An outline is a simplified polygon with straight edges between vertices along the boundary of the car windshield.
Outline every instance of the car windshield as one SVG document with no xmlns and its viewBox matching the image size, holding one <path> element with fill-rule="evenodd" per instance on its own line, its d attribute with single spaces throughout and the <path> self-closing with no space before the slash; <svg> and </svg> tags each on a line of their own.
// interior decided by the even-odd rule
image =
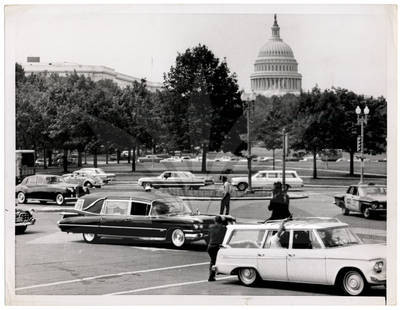
<svg viewBox="0 0 400 310">
<path fill-rule="evenodd" d="M 151 213 L 151 215 L 167 215 L 165 216 L 178 215 L 191 214 L 192 212 L 191 210 L 182 200 L 173 198 L 171 199 L 166 199 L 154 201 Z"/>
<path fill-rule="evenodd" d="M 382 187 L 374 186 L 371 186 L 367 187 L 360 187 L 359 190 L 359 194 L 364 196 L 371 195 L 386 195 L 386 188 Z"/>
<path fill-rule="evenodd" d="M 318 229 L 317 232 L 324 244 L 326 248 L 335 247 L 340 247 L 357 244 L 362 244 L 362 241 L 347 227 L 333 227 L 335 228 Z"/>
<path fill-rule="evenodd" d="M 61 177 L 56 176 L 52 176 L 50 177 L 46 177 L 46 184 L 52 184 L 61 183 L 65 183 L 64 179 Z"/>
</svg>

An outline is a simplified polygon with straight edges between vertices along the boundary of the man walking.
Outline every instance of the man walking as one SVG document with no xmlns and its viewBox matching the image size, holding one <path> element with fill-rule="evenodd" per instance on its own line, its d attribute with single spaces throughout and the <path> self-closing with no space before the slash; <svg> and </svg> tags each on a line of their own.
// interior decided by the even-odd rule
<svg viewBox="0 0 400 310">
<path fill-rule="evenodd" d="M 228 215 L 230 210 L 230 198 L 232 190 L 232 186 L 227 177 L 225 176 L 222 177 L 223 187 L 223 196 L 221 202 L 220 210 L 220 214 L 223 215 L 224 211 L 227 212 L 224 214 Z"/>
<path fill-rule="evenodd" d="M 209 237 L 209 243 L 207 251 L 210 257 L 209 276 L 208 281 L 215 281 L 215 274 L 216 276 L 215 265 L 216 261 L 218 252 L 223 241 L 226 231 L 226 226 L 222 217 L 218 215 L 215 218 L 215 224 L 210 226 Z"/>
</svg>

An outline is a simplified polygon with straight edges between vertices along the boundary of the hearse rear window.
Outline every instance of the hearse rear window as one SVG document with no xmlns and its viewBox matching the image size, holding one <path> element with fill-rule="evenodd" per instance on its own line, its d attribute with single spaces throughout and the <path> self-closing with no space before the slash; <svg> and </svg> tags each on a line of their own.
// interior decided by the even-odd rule
<svg viewBox="0 0 400 310">
<path fill-rule="evenodd" d="M 250 230 L 237 230 L 233 231 L 233 232 L 228 243 L 226 244 L 230 247 L 235 248 L 259 248 L 261 247 L 265 231 L 264 229 L 254 229 Z"/>
<path fill-rule="evenodd" d="M 143 216 L 148 215 L 149 209 L 150 209 L 150 205 L 145 203 L 136 202 L 132 202 L 131 215 L 141 215 Z"/>
<path fill-rule="evenodd" d="M 128 213 L 130 205 L 130 201 L 116 200 L 109 200 L 107 201 L 106 201 L 104 206 L 102 210 L 102 214 L 109 215 L 128 215 Z"/>
</svg>

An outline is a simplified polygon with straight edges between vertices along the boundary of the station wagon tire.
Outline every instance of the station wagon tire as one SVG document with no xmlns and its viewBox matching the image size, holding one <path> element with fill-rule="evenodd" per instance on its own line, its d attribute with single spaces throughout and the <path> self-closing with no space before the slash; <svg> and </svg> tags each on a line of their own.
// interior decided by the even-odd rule
<svg viewBox="0 0 400 310">
<path fill-rule="evenodd" d="M 90 182 L 88 181 L 84 183 L 84 186 L 90 188 L 94 187 L 92 186 L 94 185 Z"/>
<path fill-rule="evenodd" d="M 342 207 L 342 214 L 345 215 L 349 215 L 349 209 L 345 208 L 347 207 Z"/>
<path fill-rule="evenodd" d="M 28 226 L 19 226 L 15 227 L 15 229 L 17 234 L 22 234 L 26 231 L 27 227 Z"/>
<path fill-rule="evenodd" d="M 83 238 L 85 242 L 90 243 L 96 243 L 99 239 L 98 235 L 93 233 L 83 233 Z"/>
<path fill-rule="evenodd" d="M 185 237 L 184 232 L 180 229 L 175 229 L 171 232 L 170 236 L 170 240 L 172 245 L 176 248 L 180 248 L 184 245 L 185 241 Z"/>
<path fill-rule="evenodd" d="M 367 207 L 363 207 L 362 209 L 362 213 L 364 217 L 364 218 L 368 219 L 371 218 L 372 215 L 370 209 Z"/>
<path fill-rule="evenodd" d="M 248 186 L 247 183 L 242 182 L 238 184 L 237 187 L 239 191 L 244 191 L 246 190 Z"/>
<path fill-rule="evenodd" d="M 18 203 L 23 204 L 27 202 L 27 200 L 25 195 L 26 194 L 22 192 L 18 192 L 17 197 L 17 199 Z"/>
<path fill-rule="evenodd" d="M 365 290 L 367 285 L 365 280 L 362 274 L 358 271 L 353 269 L 354 270 L 348 270 L 344 272 L 340 280 L 342 292 L 346 295 L 355 296 L 361 295 L 364 291 Z"/>
<path fill-rule="evenodd" d="M 65 201 L 63 194 L 59 193 L 56 196 L 55 200 L 57 205 L 63 205 Z"/>
<path fill-rule="evenodd" d="M 258 279 L 258 275 L 257 271 L 254 268 L 248 267 L 244 268 L 240 268 L 238 271 L 238 277 L 240 282 L 246 286 L 250 286 L 254 285 L 257 281 Z"/>
</svg>

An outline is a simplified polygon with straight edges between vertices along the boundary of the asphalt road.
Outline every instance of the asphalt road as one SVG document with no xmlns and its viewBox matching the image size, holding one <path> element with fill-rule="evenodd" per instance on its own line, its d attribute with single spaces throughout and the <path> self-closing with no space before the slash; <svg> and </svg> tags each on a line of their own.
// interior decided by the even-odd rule
<svg viewBox="0 0 400 310">
<path fill-rule="evenodd" d="M 255 287 L 249 288 L 240 285 L 236 277 L 230 276 L 218 276 L 216 282 L 207 282 L 209 259 L 204 242 L 197 242 L 178 251 L 162 244 L 152 243 L 141 243 L 128 240 L 104 240 L 98 244 L 86 244 L 80 235 L 61 233 L 55 223 L 61 218 L 58 213 L 36 212 L 37 223 L 28 229 L 25 234 L 16 236 L 16 269 L 16 294 L 31 295 L 155 295 L 197 295 L 282 296 L 331 296 L 339 293 L 331 287 L 315 285 L 263 282 Z M 365 219 L 357 215 L 344 216 L 340 214 L 340 209 L 332 203 L 332 194 L 342 191 L 337 189 L 307 188 L 308 199 L 291 201 L 291 210 L 295 216 L 325 216 L 336 217 L 352 226 L 360 237 L 370 243 L 381 243 L 386 241 L 386 219 Z M 232 201 L 230 213 L 241 221 L 256 221 L 264 219 L 269 215 L 266 201 Z M 188 202 L 192 209 L 210 213 L 217 213 L 219 209 L 219 202 L 193 202 Z M 377 287 L 369 291 L 370 296 L 385 296 L 385 287 Z M 34 206 L 40 212 L 41 205 L 29 204 L 27 208 Z"/>
</svg>

